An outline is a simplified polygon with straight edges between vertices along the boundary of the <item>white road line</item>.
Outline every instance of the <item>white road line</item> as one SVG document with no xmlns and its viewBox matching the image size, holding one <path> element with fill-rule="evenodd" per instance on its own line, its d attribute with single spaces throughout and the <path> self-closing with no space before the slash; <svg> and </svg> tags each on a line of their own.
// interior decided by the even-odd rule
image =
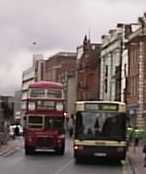
<svg viewBox="0 0 146 174">
<path fill-rule="evenodd" d="M 11 150 L 4 154 L 3 157 L 8 157 L 12 155 L 17 152 L 17 149 L 11 149 Z"/>
<path fill-rule="evenodd" d="M 72 163 L 74 159 L 71 160 L 67 163 L 54 174 L 59 174 L 63 171 Z"/>
</svg>

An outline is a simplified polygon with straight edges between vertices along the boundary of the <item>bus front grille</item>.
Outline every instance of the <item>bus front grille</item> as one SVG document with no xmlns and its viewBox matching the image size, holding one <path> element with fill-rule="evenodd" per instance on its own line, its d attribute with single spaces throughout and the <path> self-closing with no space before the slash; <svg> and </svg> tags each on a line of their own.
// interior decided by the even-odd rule
<svg viewBox="0 0 146 174">
<path fill-rule="evenodd" d="M 46 138 L 43 137 L 41 137 L 37 139 L 37 146 L 42 147 L 50 147 L 53 143 L 51 139 L 49 138 L 44 137 Z"/>
</svg>

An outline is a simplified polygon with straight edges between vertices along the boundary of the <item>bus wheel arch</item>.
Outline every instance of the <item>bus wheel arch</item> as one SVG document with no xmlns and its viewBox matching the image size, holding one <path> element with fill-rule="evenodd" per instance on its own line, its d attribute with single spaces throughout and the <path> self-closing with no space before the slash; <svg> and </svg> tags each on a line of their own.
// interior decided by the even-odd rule
<svg viewBox="0 0 146 174">
<path fill-rule="evenodd" d="M 63 143 L 61 147 L 57 147 L 56 149 L 56 153 L 60 155 L 64 155 L 65 151 L 65 144 Z"/>
<path fill-rule="evenodd" d="M 26 155 L 30 155 L 34 154 L 35 148 L 30 146 L 25 146 L 25 153 Z"/>
</svg>

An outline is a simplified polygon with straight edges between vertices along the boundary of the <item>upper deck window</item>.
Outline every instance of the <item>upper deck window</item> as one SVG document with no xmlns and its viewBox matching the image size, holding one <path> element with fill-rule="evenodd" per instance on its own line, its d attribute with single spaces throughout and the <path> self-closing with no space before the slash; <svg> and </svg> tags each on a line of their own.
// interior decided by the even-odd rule
<svg viewBox="0 0 146 174">
<path fill-rule="evenodd" d="M 55 102 L 53 101 L 37 101 L 37 109 L 55 109 Z"/>
<path fill-rule="evenodd" d="M 52 98 L 61 98 L 62 96 L 61 91 L 55 90 L 48 90 L 47 93 L 47 97 Z"/>
<path fill-rule="evenodd" d="M 30 97 L 44 97 L 45 95 L 45 89 L 33 88 L 30 90 Z"/>
<path fill-rule="evenodd" d="M 45 98 L 51 99 L 54 98 L 52 99 L 62 98 L 62 94 L 63 90 L 59 89 L 61 90 L 51 89 L 43 89 L 37 88 L 33 88 L 31 89 L 30 90 L 30 97 Z"/>
</svg>

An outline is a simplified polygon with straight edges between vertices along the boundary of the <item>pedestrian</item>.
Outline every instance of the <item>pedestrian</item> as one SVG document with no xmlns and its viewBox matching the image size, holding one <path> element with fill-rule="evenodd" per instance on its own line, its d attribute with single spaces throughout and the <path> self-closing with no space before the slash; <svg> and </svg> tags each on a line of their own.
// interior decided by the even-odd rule
<svg viewBox="0 0 146 174">
<path fill-rule="evenodd" d="M 143 152 L 145 156 L 144 157 L 144 167 L 146 167 L 146 127 L 144 131 L 143 142 L 144 146 L 143 147 Z"/>
<path fill-rule="evenodd" d="M 129 125 L 127 130 L 128 132 L 127 131 L 128 135 L 128 145 L 132 145 L 131 144 L 133 140 L 134 133 L 134 129 Z"/>
<path fill-rule="evenodd" d="M 20 131 L 18 125 L 16 125 L 14 132 L 15 130 L 15 136 L 19 136 L 20 135 Z"/>
<path fill-rule="evenodd" d="M 134 130 L 134 147 L 137 147 L 139 144 L 139 131 L 137 127 L 135 127 Z"/>
<path fill-rule="evenodd" d="M 143 151 L 145 155 L 144 160 L 144 167 L 146 167 L 146 145 L 144 145 L 144 147 Z"/>
<path fill-rule="evenodd" d="M 72 137 L 73 133 L 74 122 L 73 113 L 69 119 L 68 124 L 69 132 L 69 136 Z"/>
</svg>

